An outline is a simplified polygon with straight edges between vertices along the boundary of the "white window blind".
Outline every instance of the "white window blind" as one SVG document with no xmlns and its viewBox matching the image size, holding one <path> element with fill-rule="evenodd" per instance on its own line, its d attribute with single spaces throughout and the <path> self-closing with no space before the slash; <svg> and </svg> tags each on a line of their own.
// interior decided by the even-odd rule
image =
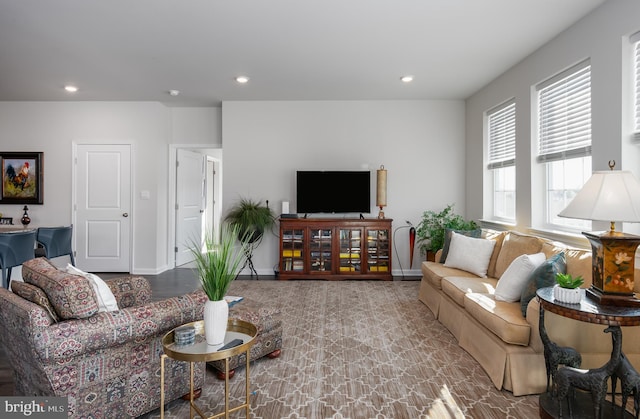
<svg viewBox="0 0 640 419">
<path fill-rule="evenodd" d="M 511 100 L 497 108 L 488 112 L 488 159 L 489 161 L 488 168 L 493 169 L 501 167 L 506 167 L 515 165 L 515 101 Z"/>
<path fill-rule="evenodd" d="M 538 94 L 538 162 L 547 162 L 591 155 L 591 94 L 590 63 L 586 61 L 563 72 L 537 86 Z"/>
<path fill-rule="evenodd" d="M 640 139 L 640 31 L 630 37 L 630 40 L 633 45 L 634 81 L 634 117 L 635 125 L 634 130 L 636 139 Z"/>
</svg>

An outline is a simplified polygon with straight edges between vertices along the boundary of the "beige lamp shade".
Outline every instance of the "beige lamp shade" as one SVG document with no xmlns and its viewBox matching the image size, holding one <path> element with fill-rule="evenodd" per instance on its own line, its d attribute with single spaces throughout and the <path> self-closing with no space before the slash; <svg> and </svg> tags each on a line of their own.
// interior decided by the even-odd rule
<svg viewBox="0 0 640 419">
<path fill-rule="evenodd" d="M 596 171 L 565 209 L 558 214 L 558 216 L 570 218 L 615 222 L 640 222 L 640 183 L 630 171 Z"/>
<path fill-rule="evenodd" d="M 376 202 L 376 206 L 383 207 L 387 205 L 387 171 L 382 165 L 378 171 L 377 169 L 377 181 Z"/>
</svg>

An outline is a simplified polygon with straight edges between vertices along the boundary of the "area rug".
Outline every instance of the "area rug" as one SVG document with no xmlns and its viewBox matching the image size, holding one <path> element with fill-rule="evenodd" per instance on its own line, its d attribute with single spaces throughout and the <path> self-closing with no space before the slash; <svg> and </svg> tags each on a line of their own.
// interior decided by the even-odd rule
<svg viewBox="0 0 640 419">
<path fill-rule="evenodd" d="M 521 418 L 538 417 L 538 396 L 514 397 L 510 392 L 497 390 L 483 370 L 472 357 L 459 347 L 451 334 L 435 320 L 429 309 L 417 299 L 420 281 L 247 281 L 233 281 L 229 294 L 243 296 L 281 309 L 283 317 L 283 354 L 277 359 L 264 358 L 251 364 L 251 413 L 254 418 L 274 419 L 289 418 L 408 418 Z M 208 370 L 204 391 L 197 403 L 210 414 L 218 413 L 224 407 L 224 383 L 215 378 L 212 371 Z M 232 380 L 231 395 L 232 405 L 238 404 L 244 394 L 244 369 L 239 369 Z M 167 404 L 166 418 L 184 418 L 189 416 L 189 402 L 178 400 Z M 150 418 L 159 417 L 159 410 L 143 417 Z M 245 412 L 236 412 L 232 417 L 243 418 Z"/>
</svg>

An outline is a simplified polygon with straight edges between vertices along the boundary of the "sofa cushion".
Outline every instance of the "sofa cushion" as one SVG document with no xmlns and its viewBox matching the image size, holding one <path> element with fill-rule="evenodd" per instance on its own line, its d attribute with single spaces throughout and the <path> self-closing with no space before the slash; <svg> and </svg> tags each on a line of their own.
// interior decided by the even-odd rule
<svg viewBox="0 0 640 419">
<path fill-rule="evenodd" d="M 513 261 L 517 257 L 524 254 L 533 254 L 538 253 L 541 251 L 543 240 L 537 237 L 526 235 L 512 231 L 504 238 L 504 240 L 496 261 L 495 276 L 496 277 L 500 278 L 508 267 Z"/>
<path fill-rule="evenodd" d="M 526 254 L 516 257 L 499 279 L 494 295 L 496 300 L 500 301 L 513 302 L 519 301 L 523 290 L 527 283 L 531 274 L 539 265 L 545 261 L 545 256 L 542 252 L 530 255 Z"/>
<path fill-rule="evenodd" d="M 504 231 L 499 232 L 494 230 L 483 230 L 482 238 L 496 241 L 496 244 L 492 253 L 488 267 L 487 272 L 488 277 L 496 278 L 497 277 L 495 273 L 496 267 L 496 262 L 501 248 L 505 237 L 506 237 L 507 233 L 508 232 Z"/>
<path fill-rule="evenodd" d="M 571 274 L 573 277 L 582 276 L 585 281 L 582 287 L 587 288 L 591 286 L 592 282 L 592 250 L 570 248 L 565 249 L 566 257 L 566 273 Z M 635 281 L 637 286 L 639 281 Z"/>
<path fill-rule="evenodd" d="M 496 241 L 479 238 L 473 238 L 452 232 L 450 250 L 444 265 L 450 267 L 461 269 L 472 273 L 480 277 L 486 277 L 487 270 L 490 258 Z"/>
<path fill-rule="evenodd" d="M 11 290 L 17 295 L 23 298 L 44 308 L 55 323 L 60 320 L 49 300 L 46 294 L 38 287 L 34 285 L 20 281 L 11 281 Z"/>
<path fill-rule="evenodd" d="M 541 288 L 552 286 L 556 283 L 555 277 L 557 273 L 566 273 L 566 268 L 565 253 L 561 252 L 547 259 L 532 272 L 520 296 L 521 312 L 526 318 L 527 312 L 527 307 L 531 299 L 536 296 L 536 291 Z"/>
<path fill-rule="evenodd" d="M 477 276 L 469 272 L 454 268 L 444 266 L 442 263 L 426 261 L 422 263 L 422 272 L 425 279 L 426 279 L 438 290 L 442 289 L 441 282 L 443 278 L 453 276 L 460 276 L 474 278 L 478 278 Z"/>
<path fill-rule="evenodd" d="M 464 296 L 468 293 L 484 293 L 493 294 L 498 280 L 491 278 L 480 278 L 476 277 L 472 278 L 466 277 L 445 277 L 442 282 L 442 291 L 459 305 L 464 307 Z"/>
<path fill-rule="evenodd" d="M 479 228 L 474 230 L 458 230 L 446 228 L 445 230 L 444 243 L 440 257 L 439 261 L 443 263 L 445 262 L 450 248 L 451 238 L 453 232 L 467 236 L 467 237 L 480 238 L 482 234 L 482 229 Z"/>
<path fill-rule="evenodd" d="M 496 301 L 491 294 L 469 293 L 465 295 L 465 300 L 464 304 L 466 312 L 472 317 L 506 343 L 517 345 L 528 346 L 530 337 L 531 329 L 529 324 L 522 315 L 519 303 L 515 303 Z"/>
<path fill-rule="evenodd" d="M 90 317 L 98 312 L 98 306 L 93 289 L 86 278 L 64 272 L 59 270 L 45 258 L 37 258 L 25 262 L 22 266 L 22 274 L 24 281 L 39 287 L 44 291 L 59 317 L 63 319 L 80 319 Z"/>
</svg>

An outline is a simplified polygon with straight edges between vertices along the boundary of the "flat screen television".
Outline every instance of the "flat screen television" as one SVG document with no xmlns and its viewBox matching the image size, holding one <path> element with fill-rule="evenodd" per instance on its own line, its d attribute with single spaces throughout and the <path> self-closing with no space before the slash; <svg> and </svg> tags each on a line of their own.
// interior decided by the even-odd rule
<svg viewBox="0 0 640 419">
<path fill-rule="evenodd" d="M 370 171 L 297 171 L 296 178 L 297 213 L 370 213 L 371 209 L 370 192 Z"/>
</svg>

